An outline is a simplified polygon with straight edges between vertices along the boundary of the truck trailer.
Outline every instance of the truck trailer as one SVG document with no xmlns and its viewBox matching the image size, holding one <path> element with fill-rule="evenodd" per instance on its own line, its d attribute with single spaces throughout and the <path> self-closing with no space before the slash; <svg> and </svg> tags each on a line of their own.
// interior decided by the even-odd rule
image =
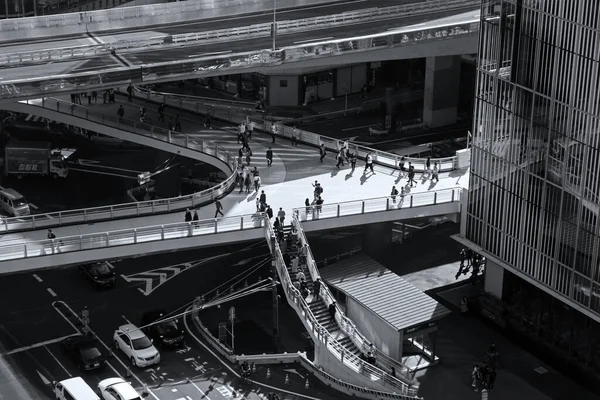
<svg viewBox="0 0 600 400">
<path fill-rule="evenodd" d="M 51 144 L 48 142 L 23 142 L 11 141 L 5 146 L 4 169 L 5 175 L 17 175 L 19 178 L 27 175 L 41 175 L 50 176 L 55 179 L 59 178 L 66 178 L 69 171 L 68 160 L 75 158 L 76 149 L 51 149 Z"/>
</svg>

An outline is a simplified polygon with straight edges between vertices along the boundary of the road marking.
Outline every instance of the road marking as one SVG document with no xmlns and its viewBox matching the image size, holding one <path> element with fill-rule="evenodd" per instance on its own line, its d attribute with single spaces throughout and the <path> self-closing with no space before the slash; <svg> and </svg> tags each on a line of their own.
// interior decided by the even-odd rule
<svg viewBox="0 0 600 400">
<path fill-rule="evenodd" d="M 192 381 L 189 382 L 202 394 L 203 398 L 205 398 L 209 400 L 211 400 L 210 397 L 207 396 L 205 392 L 204 392 Z"/>
<path fill-rule="evenodd" d="M 340 131 L 346 132 L 344 131 L 347 131 L 356 130 L 366 128 L 377 126 L 377 124 L 373 124 L 369 125 L 356 127 L 345 128 Z"/>
<path fill-rule="evenodd" d="M 187 322 L 187 318 L 184 317 L 183 320 L 184 325 L 190 336 L 219 362 L 224 366 L 226 370 L 230 371 L 232 375 L 238 378 L 242 378 L 241 377 L 238 372 L 229 366 L 229 364 L 224 361 L 210 348 L 195 335 L 191 330 Z M 264 387 L 273 390 L 280 392 L 286 393 L 301 398 L 312 400 L 321 400 L 321 399 L 299 393 L 297 393 L 283 389 L 259 382 L 250 380 L 251 382 L 258 386 Z M 185 311 L 191 313 L 192 308 L 191 306 Z"/>
<path fill-rule="evenodd" d="M 41 283 L 42 281 L 43 283 L 43 279 L 38 276 L 37 274 L 33 274 L 33 276 L 37 281 Z"/>
<path fill-rule="evenodd" d="M 11 350 L 7 352 L 1 354 L 1 356 L 3 356 L 15 354 L 30 350 L 36 348 L 63 341 L 64 340 L 70 337 L 77 335 L 78 334 L 71 334 L 65 336 L 41 342 Z"/>
<path fill-rule="evenodd" d="M 100 162 L 92 160 L 88 160 L 80 159 L 79 161 L 81 165 L 94 165 L 100 168 L 113 170 L 117 171 L 121 171 L 134 173 L 138 174 L 143 172 L 144 171 L 139 171 L 122 168 L 103 165 L 100 164 Z M 93 171 L 88 171 L 91 172 L 95 172 Z"/>
<path fill-rule="evenodd" d="M 70 167 L 70 171 L 71 170 L 82 172 L 97 174 L 112 176 L 128 179 L 137 179 L 137 177 L 122 175 L 106 172 L 97 171 L 93 171 L 81 169 Z"/>
<path fill-rule="evenodd" d="M 116 269 L 115 268 L 115 266 L 109 261 L 105 261 L 105 264 L 112 270 Z"/>
<path fill-rule="evenodd" d="M 54 297 L 58 296 L 57 295 L 51 288 L 47 288 L 47 290 L 50 294 L 51 295 Z"/>
<path fill-rule="evenodd" d="M 129 324 L 132 324 L 131 321 L 130 321 L 123 315 L 120 316 Z"/>
<path fill-rule="evenodd" d="M 45 345 L 44 347 L 48 352 L 51 356 L 58 364 L 68 375 L 70 377 L 72 377 L 71 373 L 67 370 L 67 369 L 58 359 Z"/>
<path fill-rule="evenodd" d="M 38 370 L 35 371 L 38 373 L 38 374 L 44 385 L 50 385 L 51 382 Z"/>
<path fill-rule="evenodd" d="M 184 359 L 184 361 L 189 362 L 194 361 L 194 358 L 192 357 L 190 358 Z"/>
<path fill-rule="evenodd" d="M 333 37 L 326 37 L 324 38 L 309 39 L 305 40 L 298 41 L 292 42 L 295 44 L 299 44 L 313 42 L 323 41 L 333 39 Z"/>
<path fill-rule="evenodd" d="M 129 370 L 132 377 L 136 379 L 141 385 L 145 384 L 131 369 L 129 365 L 125 364 L 117 355 L 112 348 L 106 345 L 106 343 L 88 326 L 88 330 L 105 348 L 109 354 L 113 355 L 116 360 L 120 363 L 125 370 Z M 69 310 L 71 314 L 75 316 L 79 319 L 79 316 L 63 301 L 55 301 L 52 306 L 58 311 L 61 316 L 65 319 L 72 325 L 69 319 L 61 312 L 56 308 L 56 304 L 60 303 L 67 309 Z M 149 394 L 156 400 L 160 400 L 152 390 L 149 390 Z M 76 328 L 75 328 L 78 332 L 80 331 Z M 112 369 L 116 372 L 114 368 Z"/>
<path fill-rule="evenodd" d="M 28 205 L 36 210 L 40 209 L 39 208 L 39 207 L 32 203 L 28 203 L 30 204 Z"/>
</svg>

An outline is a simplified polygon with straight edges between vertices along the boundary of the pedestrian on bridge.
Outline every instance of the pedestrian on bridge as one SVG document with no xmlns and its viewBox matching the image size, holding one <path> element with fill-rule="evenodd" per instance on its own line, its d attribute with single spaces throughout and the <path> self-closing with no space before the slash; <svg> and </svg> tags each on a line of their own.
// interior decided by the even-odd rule
<svg viewBox="0 0 600 400">
<path fill-rule="evenodd" d="M 434 165 L 432 172 L 432 178 L 431 176 L 432 183 L 434 179 L 437 182 L 435 183 L 439 182 L 439 178 L 438 173 L 439 175 L 439 169 L 437 161 Z"/>
<path fill-rule="evenodd" d="M 185 213 L 185 217 L 184 218 L 185 222 L 191 222 L 192 220 L 192 215 L 189 209 L 190 208 L 188 208 Z"/>
<path fill-rule="evenodd" d="M 330 317 L 330 321 L 335 322 L 336 308 L 336 302 L 334 301 L 329 305 L 328 310 Z"/>
<path fill-rule="evenodd" d="M 270 166 L 272 165 L 273 157 L 273 152 L 271 148 L 272 147 L 269 147 L 266 153 L 267 165 Z"/>
<path fill-rule="evenodd" d="M 194 211 L 193 219 L 193 223 L 196 228 L 199 224 L 199 218 L 197 210 Z"/>
<path fill-rule="evenodd" d="M 294 126 L 292 130 L 292 136 L 291 140 L 292 142 L 292 146 L 298 146 L 297 137 L 298 135 L 297 128 Z"/>
<path fill-rule="evenodd" d="M 363 174 L 365 174 L 366 173 L 369 168 L 371 172 L 373 174 L 374 174 L 373 163 L 373 158 L 370 152 L 369 152 L 366 157 L 365 170 L 364 168 Z"/>
<path fill-rule="evenodd" d="M 214 218 L 218 218 L 217 217 L 219 213 L 221 216 L 224 216 L 223 211 L 222 213 L 223 207 L 219 199 L 216 199 L 215 203 L 216 209 L 216 210 Z"/>
<path fill-rule="evenodd" d="M 162 122 L 164 122 L 164 117 L 165 103 L 161 103 L 158 107 L 158 113 L 159 115 L 158 120 Z"/>
<path fill-rule="evenodd" d="M 128 99 L 131 103 L 132 100 L 133 94 L 133 87 L 130 83 L 126 89 L 128 94 Z"/>
<path fill-rule="evenodd" d="M 124 115 L 124 109 L 123 105 L 120 105 L 119 109 L 117 111 L 117 115 L 120 123 Z"/>
<path fill-rule="evenodd" d="M 266 195 L 264 191 L 265 190 L 262 190 L 260 196 L 259 195 L 260 201 L 261 203 L 266 205 L 267 204 L 266 201 Z"/>
<path fill-rule="evenodd" d="M 278 213 L 278 217 L 282 226 L 284 225 L 285 216 L 286 214 L 284 210 L 283 210 L 281 206 Z"/>
<path fill-rule="evenodd" d="M 178 114 L 176 114 L 175 119 L 175 131 L 180 132 L 181 132 L 181 127 L 180 118 Z"/>
<path fill-rule="evenodd" d="M 323 163 L 323 159 L 324 159 L 327 153 L 324 144 L 321 144 L 319 148 L 320 158 L 320 162 Z"/>
<path fill-rule="evenodd" d="M 350 156 L 350 158 L 351 168 L 353 172 L 355 169 L 356 164 L 357 160 L 357 156 L 356 152 L 353 152 Z"/>
</svg>

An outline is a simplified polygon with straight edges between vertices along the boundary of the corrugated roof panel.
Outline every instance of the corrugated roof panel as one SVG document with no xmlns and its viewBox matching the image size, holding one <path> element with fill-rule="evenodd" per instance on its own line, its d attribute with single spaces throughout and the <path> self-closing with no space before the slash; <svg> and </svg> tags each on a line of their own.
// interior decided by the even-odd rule
<svg viewBox="0 0 600 400">
<path fill-rule="evenodd" d="M 353 256 L 329 266 L 320 271 L 322 278 L 329 284 L 344 292 L 394 327 L 398 331 L 440 318 L 450 313 L 448 309 L 426 294 L 396 274 L 364 254 Z"/>
</svg>

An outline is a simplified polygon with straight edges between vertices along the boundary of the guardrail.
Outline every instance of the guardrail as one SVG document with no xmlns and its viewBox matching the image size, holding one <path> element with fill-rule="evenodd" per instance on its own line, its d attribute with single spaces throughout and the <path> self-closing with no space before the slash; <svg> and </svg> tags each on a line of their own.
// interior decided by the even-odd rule
<svg viewBox="0 0 600 400">
<path fill-rule="evenodd" d="M 331 304 L 335 304 L 336 310 L 336 321 L 342 330 L 352 341 L 359 350 L 364 354 L 371 352 L 375 355 L 377 361 L 377 365 L 385 367 L 389 372 L 393 367 L 396 372 L 395 377 L 399 379 L 403 384 L 395 385 L 399 390 L 404 390 L 407 384 L 409 389 L 412 384 L 412 378 L 409 369 L 399 361 L 393 359 L 374 346 L 359 330 L 354 322 L 345 315 L 344 311 L 336 301 L 327 284 L 321 280 L 319 298 L 324 301 L 328 308 Z M 292 224 L 296 227 L 297 235 L 300 241 L 308 246 L 308 253 L 306 262 L 308 270 L 313 281 L 321 278 L 319 271 L 300 221 L 298 217 L 299 212 L 293 211 Z M 390 383 L 394 380 L 389 379 Z"/>
<path fill-rule="evenodd" d="M 392 393 L 402 399 L 410 398 L 415 396 L 414 389 L 408 387 L 409 385 L 368 363 L 355 355 L 338 342 L 338 340 L 329 333 L 325 327 L 320 324 L 313 314 L 307 302 L 298 290 L 293 285 L 287 269 L 272 226 L 270 222 L 265 224 L 265 236 L 271 250 L 274 254 L 276 269 L 282 281 L 281 284 L 289 304 L 295 309 L 314 341 L 321 343 L 320 348 L 326 349 L 343 364 L 351 370 L 383 385 L 387 383 L 391 386 L 397 388 L 402 392 L 398 393 Z M 336 315 L 336 320 L 340 319 L 340 315 Z"/>
<path fill-rule="evenodd" d="M 377 212 L 407 209 L 418 207 L 456 202 L 460 202 L 460 198 L 463 188 L 450 188 L 436 191 L 431 191 L 415 193 L 409 193 L 403 196 L 390 196 L 328 204 L 324 204 L 320 206 L 315 205 L 294 209 L 294 215 L 297 215 L 300 221 L 311 221 L 325 219 L 342 217 Z"/>
<path fill-rule="evenodd" d="M 327 150 L 336 153 L 346 144 L 345 140 L 340 140 L 295 128 L 278 122 L 276 123 L 258 118 L 252 118 L 255 124 L 255 128 L 272 133 L 274 124 L 276 135 L 290 140 L 294 134 L 298 141 L 307 144 L 317 147 L 323 144 Z M 404 158 L 399 155 L 348 142 L 348 146 L 351 151 L 356 153 L 358 158 L 365 159 L 370 153 L 375 163 L 389 168 L 399 168 L 399 162 Z M 168 106 L 181 108 L 181 109 L 197 113 L 204 113 L 207 109 L 201 109 L 195 102 L 182 99 L 174 99 L 167 96 L 159 95 L 150 91 L 145 96 L 146 100 L 164 103 Z M 209 108 L 212 116 L 236 123 L 244 122 L 249 115 L 238 109 L 229 108 L 225 109 L 218 108 Z M 442 158 L 433 158 L 429 161 L 432 168 L 437 162 L 439 172 L 448 172 L 456 169 L 457 157 L 453 156 Z M 426 168 L 426 158 L 404 157 L 406 169 L 411 162 L 416 172 L 424 172 Z"/>
<path fill-rule="evenodd" d="M 247 26 L 199 32 L 186 33 L 167 36 L 157 36 L 138 39 L 124 40 L 103 44 L 94 44 L 64 48 L 59 48 L 36 50 L 21 52 L 0 54 L 0 65 L 27 62 L 46 62 L 52 60 L 63 60 L 67 58 L 75 58 L 95 57 L 100 52 L 104 52 L 142 49 L 146 51 L 152 47 L 198 45 L 198 42 L 215 43 L 229 41 L 233 39 L 244 40 L 260 37 L 267 37 L 271 35 L 272 22 Z M 303 31 L 353 24 L 359 21 L 366 22 L 384 18 L 407 17 L 428 13 L 453 10 L 459 8 L 464 8 L 471 5 L 475 6 L 478 1 L 470 0 L 430 0 L 423 2 L 419 2 L 380 8 L 372 8 L 335 14 L 331 15 L 276 22 L 278 35 L 292 34 Z M 0 31 L 2 26 L 0 20 Z"/>
<path fill-rule="evenodd" d="M 200 57 L 190 60 L 156 63 L 139 67 L 107 68 L 96 71 L 70 74 L 0 81 L 0 97 L 5 99 L 31 97 L 46 93 L 76 92 L 84 90 L 126 86 L 132 82 L 146 84 L 180 79 L 206 77 L 231 73 L 240 73 L 260 67 L 279 66 L 283 63 L 311 60 L 392 48 L 477 34 L 479 30 L 479 18 L 467 18 L 461 22 L 432 24 L 427 27 L 409 27 L 377 34 L 292 46 L 277 50 L 261 50 L 224 55 Z"/>
<path fill-rule="evenodd" d="M 58 254 L 119 246 L 132 245 L 143 243 L 187 238 L 227 232 L 249 230 L 263 227 L 263 217 L 259 214 L 254 214 L 230 217 L 152 226 L 61 237 L 56 239 L 49 239 L 16 244 L 10 244 L 0 245 L 0 261 L 29 258 Z"/>
<path fill-rule="evenodd" d="M 85 107 L 56 99 L 42 99 L 41 102 L 35 101 L 28 101 L 28 103 L 55 111 L 64 112 L 93 122 L 97 122 L 162 141 L 180 146 L 215 157 L 226 164 L 230 168 L 231 175 L 224 181 L 212 188 L 189 195 L 172 198 L 121 204 L 83 209 L 69 210 L 36 215 L 2 218 L 0 230 L 11 231 L 36 229 L 80 223 L 85 223 L 136 216 L 144 216 L 171 212 L 188 208 L 193 208 L 213 201 L 228 193 L 236 185 L 235 158 L 226 149 L 211 142 L 192 137 L 147 124 L 114 116 L 98 115 Z"/>
</svg>

